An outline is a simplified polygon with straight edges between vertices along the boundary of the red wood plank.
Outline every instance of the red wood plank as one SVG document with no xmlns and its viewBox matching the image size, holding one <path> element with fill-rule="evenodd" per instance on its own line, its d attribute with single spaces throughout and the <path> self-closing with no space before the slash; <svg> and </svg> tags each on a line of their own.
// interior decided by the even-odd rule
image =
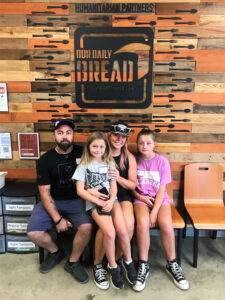
<svg viewBox="0 0 225 300">
<path fill-rule="evenodd" d="M 1 3 L 0 8 L 0 14 L 16 14 L 14 15 L 23 14 L 32 14 L 32 12 L 36 15 L 48 15 L 48 13 L 44 13 L 49 11 L 49 16 L 53 14 L 50 12 L 54 12 L 54 15 L 69 15 L 69 8 L 67 3 Z M 52 7 L 58 7 L 56 8 L 50 8 Z M 45 12 L 42 14 L 39 12 Z M 61 8 L 64 7 L 65 9 Z"/>
<path fill-rule="evenodd" d="M 6 169 L 1 171 L 3 171 L 9 172 L 8 173 L 7 176 L 7 179 L 36 179 L 37 175 L 36 174 L 36 169 L 19 169 L 21 170 L 15 169 Z"/>
<path fill-rule="evenodd" d="M 52 50 L 56 49 L 73 50 L 74 48 L 74 40 L 72 39 L 64 39 L 66 40 L 60 39 L 39 39 L 33 38 L 35 39 L 28 39 L 28 49 L 43 50 Z M 53 42 L 56 41 L 56 43 Z M 47 47 L 48 45 L 49 47 L 49 48 Z M 44 47 L 41 47 L 42 46 Z"/>
<path fill-rule="evenodd" d="M 196 61 L 196 72 L 225 72 L 225 50 L 223 49 L 219 50 L 215 49 L 207 50 L 202 49 L 200 50 L 181 50 L 180 49 L 179 54 L 168 53 L 164 54 L 157 54 L 157 51 L 155 51 L 154 58 L 155 61 L 163 61 L 161 60 L 168 61 L 172 61 L 170 60 L 177 61 Z"/>
<path fill-rule="evenodd" d="M 192 144 L 191 145 L 191 152 L 194 153 L 224 153 L 225 151 L 225 144 L 215 143 L 204 143 L 196 144 L 198 143 L 194 143 Z"/>
<path fill-rule="evenodd" d="M 154 93 L 152 102 L 155 103 L 167 103 L 174 100 L 190 100 L 194 103 L 203 104 L 225 104 L 225 93 L 173 93 Z M 169 98 L 168 95 L 173 96 L 172 98 Z M 158 96 L 167 96 L 165 97 L 156 97 Z"/>
<path fill-rule="evenodd" d="M 16 92 L 23 93 L 30 93 L 31 91 L 31 83 L 29 82 L 16 82 L 10 81 L 12 82 L 7 82 L 7 91 L 11 93 L 18 93 Z"/>
</svg>

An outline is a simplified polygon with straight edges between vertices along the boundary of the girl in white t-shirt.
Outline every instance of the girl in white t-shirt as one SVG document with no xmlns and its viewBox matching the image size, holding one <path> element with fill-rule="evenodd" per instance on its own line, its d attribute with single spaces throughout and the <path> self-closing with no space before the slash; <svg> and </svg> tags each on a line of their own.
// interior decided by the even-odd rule
<svg viewBox="0 0 225 300">
<path fill-rule="evenodd" d="M 108 170 L 111 168 L 115 168 L 115 163 L 112 157 L 110 147 L 106 136 L 101 132 L 95 132 L 90 135 L 84 148 L 84 151 L 80 163 L 73 176 L 76 181 L 77 193 L 81 198 L 87 201 L 86 209 L 90 214 L 103 233 L 103 244 L 108 262 L 108 268 L 112 284 L 118 289 L 122 288 L 124 284 L 123 281 L 120 268 L 115 259 L 115 239 L 116 233 L 111 214 L 111 210 L 114 214 L 113 206 L 115 201 L 118 201 L 116 197 L 117 193 L 117 182 L 109 177 Z M 106 276 L 106 271 L 100 263 L 93 266 L 94 279 L 97 286 L 102 289 L 109 289 L 109 283 Z M 136 282 L 136 272 L 132 261 L 130 252 L 126 251 L 125 256 L 125 260 L 129 262 L 128 270 L 132 269 L 133 278 L 131 279 Z M 101 197 L 96 197 L 87 190 L 96 189 L 102 193 Z M 124 237 L 124 244 L 127 249 L 130 243 L 128 235 L 126 241 Z"/>
</svg>

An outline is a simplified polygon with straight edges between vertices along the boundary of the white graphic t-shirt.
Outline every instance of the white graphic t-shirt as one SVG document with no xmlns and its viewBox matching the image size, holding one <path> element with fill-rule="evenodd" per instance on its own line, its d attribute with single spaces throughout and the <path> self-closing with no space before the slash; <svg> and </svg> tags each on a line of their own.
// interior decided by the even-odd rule
<svg viewBox="0 0 225 300">
<path fill-rule="evenodd" d="M 91 162 L 87 165 L 80 165 L 77 167 L 75 172 L 72 177 L 73 179 L 78 180 L 84 182 L 87 187 L 90 188 L 96 188 L 100 189 L 104 187 L 106 188 L 109 193 L 110 189 L 110 178 L 108 174 L 108 166 L 104 162 L 100 163 Z M 88 201 L 86 201 L 86 210 L 88 210 L 95 206 L 95 204 Z M 115 165 L 111 165 L 110 167 L 115 168 Z"/>
</svg>

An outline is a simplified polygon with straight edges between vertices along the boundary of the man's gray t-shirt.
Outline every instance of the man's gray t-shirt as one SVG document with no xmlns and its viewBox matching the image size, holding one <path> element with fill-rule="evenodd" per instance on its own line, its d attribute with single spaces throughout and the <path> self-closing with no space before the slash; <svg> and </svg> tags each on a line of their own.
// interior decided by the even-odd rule
<svg viewBox="0 0 225 300">
<path fill-rule="evenodd" d="M 96 188 L 100 189 L 104 187 L 106 188 L 109 193 L 110 189 L 110 178 L 108 174 L 108 168 L 109 168 L 106 163 L 102 162 L 102 163 L 91 162 L 87 165 L 78 165 L 72 177 L 73 179 L 78 180 L 84 182 L 86 187 L 91 188 Z M 94 207 L 95 205 L 94 203 L 87 201 L 86 202 L 86 210 L 88 210 Z M 115 165 L 111 165 L 110 167 L 115 169 Z"/>
</svg>

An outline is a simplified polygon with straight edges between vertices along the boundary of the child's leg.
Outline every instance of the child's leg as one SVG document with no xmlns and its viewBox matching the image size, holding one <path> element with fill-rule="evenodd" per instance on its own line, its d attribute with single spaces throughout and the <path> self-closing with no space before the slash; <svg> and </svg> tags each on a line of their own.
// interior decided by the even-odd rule
<svg viewBox="0 0 225 300">
<path fill-rule="evenodd" d="M 133 203 L 132 203 L 129 201 L 121 201 L 120 204 L 123 213 L 124 219 L 126 226 L 129 238 L 131 240 L 133 235 L 134 229 L 134 216 Z M 118 239 L 116 239 L 116 259 L 119 259 L 123 254 L 120 243 Z"/>
<path fill-rule="evenodd" d="M 158 217 L 157 221 L 160 229 L 161 234 L 161 238 L 162 244 L 164 248 L 167 260 L 170 261 L 174 260 L 176 258 L 175 245 L 175 238 L 174 231 L 172 223 L 171 209 L 169 205 L 162 205 L 159 210 L 158 215 Z"/>
<path fill-rule="evenodd" d="M 121 248 L 124 255 L 126 261 L 130 261 L 132 260 L 131 255 L 131 251 L 130 240 L 127 229 L 123 214 L 122 209 L 119 202 L 115 202 L 113 207 L 112 214 L 113 221 L 116 231 L 117 236 L 119 241 L 119 244 Z"/>
<path fill-rule="evenodd" d="M 103 234 L 103 244 L 106 254 L 108 261 L 110 267 L 116 267 L 115 254 L 115 229 L 112 221 L 112 217 L 110 216 L 104 215 L 100 215 L 97 213 L 97 209 L 92 212 L 92 216 L 94 220 L 97 224 L 101 230 Z"/>
<path fill-rule="evenodd" d="M 139 256 L 139 260 L 148 261 L 148 255 L 150 244 L 149 222 L 149 209 L 146 205 L 137 203 L 134 207 L 136 219 L 136 232 L 138 248 Z"/>
<path fill-rule="evenodd" d="M 103 244 L 103 240 L 104 238 L 102 230 L 99 228 L 97 231 L 95 238 L 95 252 L 94 265 L 99 264 L 101 264 L 102 263 L 105 252 L 105 250 Z"/>
<path fill-rule="evenodd" d="M 120 203 L 122 210 L 124 218 L 128 233 L 130 241 L 132 239 L 134 230 L 134 214 L 133 203 L 132 203 L 129 201 L 122 201 Z"/>
</svg>

